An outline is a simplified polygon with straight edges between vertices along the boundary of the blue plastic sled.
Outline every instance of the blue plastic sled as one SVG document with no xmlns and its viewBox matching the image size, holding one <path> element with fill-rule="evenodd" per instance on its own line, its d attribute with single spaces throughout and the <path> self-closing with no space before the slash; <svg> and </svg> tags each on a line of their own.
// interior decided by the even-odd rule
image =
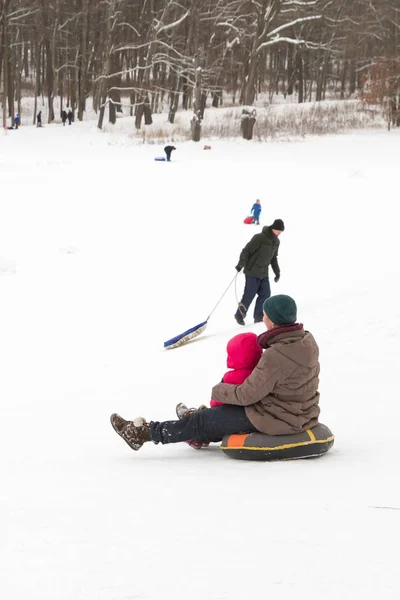
<svg viewBox="0 0 400 600">
<path fill-rule="evenodd" d="M 165 342 L 164 343 L 164 349 L 172 349 L 185 344 L 186 343 L 199 335 L 204 331 L 207 325 L 208 321 L 205 321 L 192 328 L 187 330 L 181 334 Z"/>
<path fill-rule="evenodd" d="M 164 157 L 155 157 L 154 160 L 157 161 L 166 161 L 166 158 Z"/>
</svg>

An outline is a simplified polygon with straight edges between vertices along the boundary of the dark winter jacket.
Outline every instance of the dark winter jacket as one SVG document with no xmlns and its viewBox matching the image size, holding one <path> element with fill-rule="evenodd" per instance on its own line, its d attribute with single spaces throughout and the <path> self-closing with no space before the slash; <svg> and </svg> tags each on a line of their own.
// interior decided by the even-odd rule
<svg viewBox="0 0 400 600">
<path fill-rule="evenodd" d="M 63 123 L 66 122 L 67 118 L 67 114 L 65 110 L 63 110 L 61 114 L 61 118 Z"/>
<path fill-rule="evenodd" d="M 278 251 L 280 242 L 278 238 L 272 231 L 272 227 L 263 227 L 262 232 L 253 236 L 249 243 L 243 249 L 240 255 L 239 262 L 236 269 L 244 268 L 245 275 L 259 278 L 264 278 L 268 276 L 268 267 L 271 266 L 276 276 L 280 276 L 280 269 L 278 263 Z"/>
<path fill-rule="evenodd" d="M 320 410 L 319 405 L 318 379 L 320 368 L 318 359 L 319 351 L 312 334 L 304 330 L 302 324 L 277 328 L 258 337 L 260 345 L 266 348 L 256 367 L 243 384 L 239 385 L 217 384 L 212 390 L 212 398 L 222 403 L 244 406 L 248 418 L 258 431 L 271 435 L 282 435 L 298 433 L 313 427 L 317 424 Z"/>
</svg>

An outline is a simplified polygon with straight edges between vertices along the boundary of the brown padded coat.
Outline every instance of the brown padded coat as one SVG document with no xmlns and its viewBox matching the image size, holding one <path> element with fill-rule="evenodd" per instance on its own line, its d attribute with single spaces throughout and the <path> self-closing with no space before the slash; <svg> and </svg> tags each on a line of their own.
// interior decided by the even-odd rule
<svg viewBox="0 0 400 600">
<path fill-rule="evenodd" d="M 277 335 L 271 339 L 258 364 L 252 373 L 242 385 L 233 385 L 221 383 L 213 387 L 212 398 L 223 403 L 244 406 L 248 418 L 258 431 L 272 435 L 281 435 L 298 433 L 313 427 L 318 423 L 319 405 L 318 379 L 320 368 L 318 360 L 319 352 L 317 344 L 312 334 L 301 329 L 297 331 L 285 332 Z"/>
</svg>

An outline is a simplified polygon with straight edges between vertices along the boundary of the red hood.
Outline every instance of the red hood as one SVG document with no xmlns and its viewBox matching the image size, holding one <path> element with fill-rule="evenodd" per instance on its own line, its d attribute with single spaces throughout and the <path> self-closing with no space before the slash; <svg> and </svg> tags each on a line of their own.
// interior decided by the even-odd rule
<svg viewBox="0 0 400 600">
<path fill-rule="evenodd" d="M 257 364 L 262 354 L 262 350 L 258 343 L 256 334 L 252 333 L 245 333 L 234 336 L 227 344 L 227 351 L 228 355 L 227 360 L 227 366 L 231 369 L 253 369 Z"/>
</svg>

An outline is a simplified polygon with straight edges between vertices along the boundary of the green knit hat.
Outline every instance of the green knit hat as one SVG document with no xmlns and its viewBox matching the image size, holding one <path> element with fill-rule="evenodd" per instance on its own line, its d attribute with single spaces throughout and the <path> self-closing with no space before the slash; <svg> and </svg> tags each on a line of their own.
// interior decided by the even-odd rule
<svg viewBox="0 0 400 600">
<path fill-rule="evenodd" d="M 275 325 L 287 325 L 295 323 L 297 319 L 297 307 L 295 302 L 289 295 L 275 295 L 264 301 L 263 308 L 264 312 Z"/>
</svg>

